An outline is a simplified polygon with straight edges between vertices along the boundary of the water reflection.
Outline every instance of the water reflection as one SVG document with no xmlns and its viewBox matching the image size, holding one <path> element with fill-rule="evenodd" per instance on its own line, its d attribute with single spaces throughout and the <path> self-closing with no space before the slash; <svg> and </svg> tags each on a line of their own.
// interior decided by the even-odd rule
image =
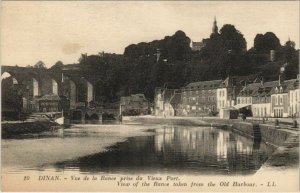
<svg viewBox="0 0 300 193">
<path fill-rule="evenodd" d="M 125 142 L 121 142 L 108 148 L 108 151 L 87 156 L 82 157 L 74 160 L 56 163 L 55 165 L 56 169 L 71 170 L 78 167 L 81 173 L 95 173 L 99 172 L 108 173 L 161 173 L 165 172 L 170 173 L 188 173 L 215 174 L 252 174 L 256 172 L 267 159 L 274 149 L 261 142 L 255 142 L 242 136 L 226 131 L 213 128 L 179 127 L 165 127 L 152 130 L 155 134 L 151 136 L 141 136 L 128 138 Z"/>
</svg>

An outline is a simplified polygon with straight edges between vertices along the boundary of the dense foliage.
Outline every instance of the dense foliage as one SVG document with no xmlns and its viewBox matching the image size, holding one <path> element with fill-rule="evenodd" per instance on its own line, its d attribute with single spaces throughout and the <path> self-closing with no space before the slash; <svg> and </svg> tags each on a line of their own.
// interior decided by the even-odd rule
<svg viewBox="0 0 300 193">
<path fill-rule="evenodd" d="M 204 48 L 200 51 L 192 51 L 190 47 L 190 38 L 182 31 L 177 31 L 173 36 L 167 36 L 161 40 L 157 40 L 147 43 L 144 42 L 130 45 L 124 49 L 124 55 L 111 54 L 102 52 L 97 55 L 82 55 L 79 60 L 79 65 L 84 76 L 89 76 L 89 78 L 95 86 L 96 98 L 96 102 L 105 103 L 118 101 L 121 96 L 137 93 L 144 93 L 148 99 L 153 100 L 154 91 L 155 87 L 170 86 L 179 88 L 192 81 L 223 79 L 230 75 L 243 75 L 256 74 L 264 76 L 265 80 L 273 80 L 277 79 L 280 67 L 287 63 L 285 74 L 286 78 L 295 78 L 299 70 L 298 64 L 299 50 L 295 50 L 295 43 L 291 41 L 286 42 L 282 47 L 279 40 L 274 33 L 270 32 L 263 34 L 257 34 L 254 40 L 254 46 L 247 51 L 246 47 L 247 43 L 241 32 L 236 29 L 234 25 L 226 24 L 220 29 L 219 33 L 212 34 L 208 40 Z M 276 50 L 276 61 L 270 61 L 270 50 Z M 57 69 L 62 68 L 63 64 L 59 61 L 51 69 Z"/>
</svg>

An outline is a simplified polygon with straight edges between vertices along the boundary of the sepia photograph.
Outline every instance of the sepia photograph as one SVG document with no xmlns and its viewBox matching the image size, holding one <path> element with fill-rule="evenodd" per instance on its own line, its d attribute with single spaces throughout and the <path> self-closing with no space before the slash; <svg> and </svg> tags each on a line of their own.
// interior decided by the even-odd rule
<svg viewBox="0 0 300 193">
<path fill-rule="evenodd" d="M 299 192 L 299 113 L 300 109 L 299 66 L 299 1 L 5 1 L 1 2 L 0 40 L 1 84 L 1 192 Z"/>
</svg>

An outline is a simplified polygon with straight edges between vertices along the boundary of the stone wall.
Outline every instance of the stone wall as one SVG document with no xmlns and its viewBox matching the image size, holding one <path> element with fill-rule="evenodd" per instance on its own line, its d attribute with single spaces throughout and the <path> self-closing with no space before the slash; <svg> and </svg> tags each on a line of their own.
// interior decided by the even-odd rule
<svg viewBox="0 0 300 193">
<path fill-rule="evenodd" d="M 277 146 L 281 146 L 286 140 L 289 137 L 291 133 L 288 132 L 283 130 L 278 129 L 273 126 L 263 125 L 259 125 L 260 130 L 261 134 L 261 137 L 263 141 L 271 144 Z M 253 124 L 251 123 L 244 123 L 238 122 L 240 123 L 234 123 L 231 128 L 234 131 L 242 135 L 248 136 L 249 137 L 253 137 Z"/>
</svg>

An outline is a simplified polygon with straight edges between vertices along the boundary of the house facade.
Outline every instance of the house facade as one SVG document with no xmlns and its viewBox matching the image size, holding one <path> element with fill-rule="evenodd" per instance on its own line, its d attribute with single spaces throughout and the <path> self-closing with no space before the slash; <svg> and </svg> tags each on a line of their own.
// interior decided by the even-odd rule
<svg viewBox="0 0 300 193">
<path fill-rule="evenodd" d="M 300 98 L 299 100 L 300 95 L 299 82 L 299 76 L 298 79 L 293 83 L 295 84 L 291 84 L 289 88 L 289 116 L 292 117 L 298 117 L 299 115 L 299 110 Z"/>
<path fill-rule="evenodd" d="M 194 82 L 190 83 L 179 90 L 173 89 L 167 89 L 157 88 L 155 92 L 155 115 L 166 116 L 207 116 L 219 114 L 221 118 L 225 111 L 238 111 L 240 113 L 246 113 L 247 116 L 260 117 L 295 117 L 299 112 L 300 97 L 299 84 L 299 80 L 295 79 L 283 81 L 272 81 L 264 82 L 263 79 L 256 76 L 251 75 L 249 76 L 238 76 L 228 77 L 224 80 L 218 80 Z"/>
<path fill-rule="evenodd" d="M 274 117 L 288 117 L 288 102 L 289 96 L 288 98 L 288 93 L 283 91 L 283 86 L 281 85 L 279 85 L 274 88 L 274 94 L 272 94 L 271 99 L 271 116 Z"/>
<path fill-rule="evenodd" d="M 182 107 L 181 94 L 182 96 L 181 92 L 179 92 L 175 93 L 172 97 L 171 96 L 170 103 L 172 107 L 174 112 L 173 115 L 174 116 L 182 115 Z"/>
<path fill-rule="evenodd" d="M 42 97 L 37 99 L 36 102 L 36 107 L 38 112 L 60 112 L 62 110 L 61 101 L 60 97 L 56 95 L 52 94 L 47 94 L 49 95 L 45 95 Z"/>
<path fill-rule="evenodd" d="M 121 97 L 120 102 L 120 110 L 122 114 L 140 114 L 142 115 L 149 114 L 149 103 L 144 94 L 133 94 L 130 96 L 125 96 Z"/>
<path fill-rule="evenodd" d="M 159 87 L 157 87 L 156 89 L 155 87 L 154 103 L 154 115 L 159 116 L 159 115 L 163 115 L 164 106 L 163 95 L 162 96 L 163 92 L 163 88 Z"/>
<path fill-rule="evenodd" d="M 212 113 L 217 112 L 217 90 L 222 80 L 211 80 L 213 81 L 208 81 L 194 82 L 187 85 L 186 87 L 182 88 L 182 99 L 181 97 L 182 105 L 182 115 L 195 116 L 201 116 L 208 115 Z"/>
<path fill-rule="evenodd" d="M 176 89 L 164 89 L 162 94 L 163 98 L 163 115 L 166 116 L 174 116 L 175 112 L 175 111 L 171 103 L 171 100 L 172 98 L 178 90 Z"/>
<path fill-rule="evenodd" d="M 235 100 L 237 93 L 236 82 L 237 84 L 236 77 L 228 77 L 223 81 L 221 82 L 218 89 L 217 90 L 217 110 L 219 111 L 222 109 L 233 107 L 235 104 Z"/>
<path fill-rule="evenodd" d="M 177 91 L 178 93 L 178 89 L 174 89 L 162 88 L 159 87 L 155 89 L 154 104 L 154 115 L 159 116 L 174 116 L 175 112 L 175 111 L 171 103 L 171 100 L 173 96 Z"/>
</svg>

